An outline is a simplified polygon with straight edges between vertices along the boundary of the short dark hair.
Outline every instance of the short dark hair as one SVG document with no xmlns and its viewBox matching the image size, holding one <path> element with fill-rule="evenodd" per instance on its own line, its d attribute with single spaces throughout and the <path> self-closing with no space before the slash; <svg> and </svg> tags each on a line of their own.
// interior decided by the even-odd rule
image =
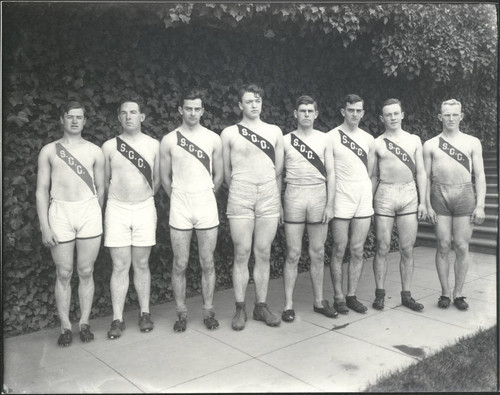
<svg viewBox="0 0 500 395">
<path fill-rule="evenodd" d="M 134 95 L 121 100 L 117 108 L 117 114 L 119 115 L 121 111 L 121 108 L 123 104 L 128 102 L 135 103 L 137 104 L 139 108 L 139 112 L 142 113 L 144 112 L 145 104 L 144 100 L 140 96 Z"/>
<path fill-rule="evenodd" d="M 359 95 L 355 94 L 346 94 L 348 95 L 344 96 L 342 103 L 342 108 L 344 108 L 348 105 L 346 104 L 353 104 L 358 102 L 362 102 L 364 109 L 364 101 Z"/>
<path fill-rule="evenodd" d="M 84 117 L 86 117 L 86 112 L 85 108 L 80 102 L 74 101 L 69 101 L 60 108 L 60 114 L 61 118 L 72 109 L 82 109 L 84 114 Z"/>
<path fill-rule="evenodd" d="M 383 108 L 386 106 L 394 104 L 398 104 L 400 106 L 401 110 L 401 112 L 404 112 L 401 101 L 398 99 L 394 98 L 390 98 L 390 99 L 385 100 L 380 108 L 380 114 L 383 115 Z"/>
<path fill-rule="evenodd" d="M 317 102 L 311 96 L 305 95 L 303 95 L 296 99 L 295 107 L 297 110 L 299 106 L 303 104 L 313 104 L 316 111 L 317 109 Z"/>
<path fill-rule="evenodd" d="M 238 98 L 241 103 L 242 99 L 242 98 L 245 93 L 250 92 L 261 97 L 262 99 L 264 96 L 264 91 L 261 87 L 256 84 L 250 83 L 252 84 L 247 84 L 242 86 L 239 90 Z"/>
<path fill-rule="evenodd" d="M 180 95 L 178 104 L 180 108 L 184 105 L 184 101 L 187 100 L 191 100 L 200 99 L 202 102 L 202 106 L 203 108 L 204 97 L 203 93 L 199 90 L 195 89 L 191 89 L 183 92 Z"/>
</svg>

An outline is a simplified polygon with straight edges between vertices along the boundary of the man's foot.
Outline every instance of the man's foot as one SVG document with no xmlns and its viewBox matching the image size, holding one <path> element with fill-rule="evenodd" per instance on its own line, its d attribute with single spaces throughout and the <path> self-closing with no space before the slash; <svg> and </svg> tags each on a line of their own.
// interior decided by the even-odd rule
<svg viewBox="0 0 500 395">
<path fill-rule="evenodd" d="M 245 302 L 236 302 L 236 311 L 233 317 L 232 322 L 232 329 L 238 331 L 243 330 L 245 326 L 245 324 L 247 320 L 246 307 Z"/>
<path fill-rule="evenodd" d="M 295 313 L 293 309 L 284 310 L 281 317 L 283 321 L 288 322 L 293 322 L 295 318 Z"/>
<path fill-rule="evenodd" d="M 83 324 L 80 326 L 80 330 L 79 335 L 81 341 L 85 343 L 86 342 L 90 342 L 88 341 L 94 340 L 94 335 L 90 330 L 90 325 L 88 324 Z"/>
<path fill-rule="evenodd" d="M 375 292 L 375 299 L 373 303 L 372 302 L 372 307 L 377 310 L 382 310 L 384 309 L 385 293 L 385 289 L 376 289 Z"/>
<path fill-rule="evenodd" d="M 468 303 L 464 301 L 467 298 L 463 297 L 456 297 L 458 298 L 454 298 L 454 300 L 453 304 L 460 310 L 467 310 L 469 307 Z"/>
<path fill-rule="evenodd" d="M 212 330 L 214 330 L 218 328 L 219 326 L 219 322 L 213 317 L 215 317 L 215 313 L 213 311 L 209 311 L 204 315 L 204 319 L 203 321 L 207 329 Z"/>
<path fill-rule="evenodd" d="M 364 313 L 367 311 L 367 307 L 357 300 L 357 298 L 354 294 L 354 296 L 347 296 L 346 299 L 346 305 L 351 309 L 359 313 Z"/>
<path fill-rule="evenodd" d="M 440 296 L 439 300 L 438 301 L 438 307 L 443 308 L 448 308 L 451 302 L 451 300 L 449 297 L 445 296 Z"/>
<path fill-rule="evenodd" d="M 113 321 L 112 321 L 110 330 L 107 333 L 108 338 L 111 339 L 116 339 L 120 337 L 123 330 L 125 330 L 125 323 L 123 320 L 121 321 L 117 319 Z"/>
<path fill-rule="evenodd" d="M 140 331 L 143 332 L 148 332 L 152 331 L 154 327 L 154 323 L 151 319 L 151 313 L 149 313 L 143 312 L 143 313 L 139 315 L 139 323 Z"/>
<path fill-rule="evenodd" d="M 253 315 L 254 320 L 263 321 L 269 326 L 280 326 L 281 320 L 279 316 L 271 312 L 268 307 L 266 303 L 256 303 L 254 308 Z"/>
<path fill-rule="evenodd" d="M 408 291 L 408 295 L 403 296 L 403 292 L 402 294 L 402 298 L 401 299 L 402 305 L 407 307 L 414 311 L 419 311 L 423 310 L 424 306 L 423 304 L 416 302 L 414 298 L 410 296 Z"/>
<path fill-rule="evenodd" d="M 175 332 L 183 332 L 186 330 L 187 324 L 187 315 L 185 314 L 178 314 L 178 319 L 175 323 L 173 328 Z"/>
<path fill-rule="evenodd" d="M 64 329 L 64 332 L 59 336 L 58 341 L 58 345 L 62 347 L 65 347 L 69 346 L 72 342 L 72 331 L 69 329 Z"/>
<path fill-rule="evenodd" d="M 344 315 L 348 314 L 349 310 L 348 308 L 345 300 L 334 300 L 333 305 L 336 311 L 343 315 Z"/>
<path fill-rule="evenodd" d="M 326 300 L 322 300 L 321 303 L 323 307 L 319 308 L 313 305 L 313 310 L 318 313 L 322 314 L 330 318 L 334 318 L 338 316 L 339 313 L 335 310 L 335 308 L 330 306 L 328 301 Z"/>
</svg>

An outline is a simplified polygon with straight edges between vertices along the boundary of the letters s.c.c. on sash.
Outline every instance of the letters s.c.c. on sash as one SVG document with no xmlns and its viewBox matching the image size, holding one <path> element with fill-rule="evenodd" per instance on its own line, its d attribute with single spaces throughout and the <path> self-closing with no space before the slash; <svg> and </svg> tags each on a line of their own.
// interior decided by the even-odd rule
<svg viewBox="0 0 500 395">
<path fill-rule="evenodd" d="M 439 149 L 442 149 L 441 150 L 459 163 L 463 165 L 467 170 L 470 174 L 470 166 L 468 157 L 463 153 L 441 137 L 439 137 Z"/>
<path fill-rule="evenodd" d="M 137 168 L 143 175 L 151 188 L 153 190 L 152 170 L 148 162 L 136 151 L 122 139 L 120 137 L 116 137 L 117 145 L 117 150 Z"/>
<path fill-rule="evenodd" d="M 272 160 L 273 164 L 275 164 L 275 155 L 274 146 L 267 140 L 261 136 L 253 132 L 249 129 L 239 124 L 237 124 L 239 134 L 261 150 Z"/>
<path fill-rule="evenodd" d="M 291 145 L 310 163 L 326 178 L 326 170 L 324 164 L 314 150 L 313 150 L 304 142 L 298 137 L 295 134 L 291 133 Z"/>
<path fill-rule="evenodd" d="M 366 168 L 368 168 L 368 163 L 367 154 L 362 147 L 361 147 L 344 132 L 343 131 L 339 129 L 340 139 L 342 145 L 343 145 L 350 150 L 362 161 Z"/>
<path fill-rule="evenodd" d="M 208 172 L 210 176 L 212 175 L 211 170 L 210 161 L 210 157 L 199 147 L 184 136 L 177 130 L 177 145 L 182 148 L 197 159 L 198 159 Z"/>
<path fill-rule="evenodd" d="M 92 177 L 86 168 L 60 143 L 56 143 L 56 155 L 66 163 L 80 178 L 87 185 L 94 195 L 96 194 L 95 186 Z"/>
<path fill-rule="evenodd" d="M 415 165 L 410 155 L 401 147 L 387 138 L 383 138 L 386 144 L 387 149 L 392 153 L 399 159 L 409 168 L 413 175 L 415 175 Z"/>
</svg>

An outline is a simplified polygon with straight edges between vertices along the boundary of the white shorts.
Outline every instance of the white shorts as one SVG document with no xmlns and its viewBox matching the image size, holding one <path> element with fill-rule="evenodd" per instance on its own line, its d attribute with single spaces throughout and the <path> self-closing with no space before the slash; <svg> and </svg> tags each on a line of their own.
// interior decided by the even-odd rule
<svg viewBox="0 0 500 395">
<path fill-rule="evenodd" d="M 373 207 L 372 184 L 370 179 L 362 181 L 354 181 L 354 182 L 338 180 L 336 182 L 336 192 L 334 200 L 334 218 L 339 219 L 366 218 L 373 216 L 374 212 Z"/>
<path fill-rule="evenodd" d="M 216 199 L 213 189 L 206 190 L 195 193 L 188 193 L 175 188 L 172 191 L 170 203 L 169 222 L 170 227 L 177 230 L 192 230 L 193 228 L 199 230 L 206 230 L 214 228 L 219 225 L 219 219 Z"/>
<path fill-rule="evenodd" d="M 51 199 L 48 214 L 48 218 L 51 229 L 57 236 L 59 243 L 71 242 L 77 239 L 87 239 L 101 236 L 103 232 L 102 223 L 102 211 L 96 196 L 92 196 L 90 199 L 74 202 Z"/>
<path fill-rule="evenodd" d="M 156 245 L 156 233 L 157 215 L 153 197 L 151 197 L 141 202 L 126 202 L 113 199 L 108 199 L 106 208 L 105 219 L 105 230 L 104 245 L 107 247 L 122 247 L 131 246 L 146 247 Z"/>
</svg>

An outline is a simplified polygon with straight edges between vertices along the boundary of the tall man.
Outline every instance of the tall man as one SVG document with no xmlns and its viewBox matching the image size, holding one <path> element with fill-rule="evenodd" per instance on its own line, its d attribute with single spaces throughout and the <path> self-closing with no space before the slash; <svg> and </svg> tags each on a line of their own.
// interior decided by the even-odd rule
<svg viewBox="0 0 500 395">
<path fill-rule="evenodd" d="M 314 121 L 319 115 L 316 102 L 311 96 L 300 96 L 296 101 L 296 108 L 293 113 L 297 121 L 297 129 L 284 136 L 285 166 L 286 177 L 285 181 L 287 185 L 284 198 L 284 216 L 287 252 L 284 270 L 285 306 L 282 316 L 282 321 L 291 322 L 295 319 L 292 296 L 297 277 L 298 265 L 301 256 L 303 235 L 306 224 L 309 240 L 310 272 L 312 282 L 314 299 L 313 310 L 331 318 L 338 315 L 334 308 L 330 306 L 327 300 L 323 300 L 324 246 L 326 241 L 329 221 L 333 218 L 333 205 L 335 190 L 335 179 L 332 141 L 327 138 L 326 134 L 314 128 Z"/>
<path fill-rule="evenodd" d="M 359 313 L 363 313 L 368 309 L 362 303 L 357 300 L 355 293 L 363 269 L 363 248 L 370 226 L 373 213 L 372 202 L 372 185 L 370 179 L 374 161 L 374 139 L 371 135 L 359 128 L 359 124 L 364 114 L 364 100 L 356 94 L 349 94 L 344 98 L 341 113 L 344 118 L 343 124 L 328 132 L 328 136 L 333 142 L 333 151 L 335 163 L 336 187 L 334 206 L 334 218 L 332 222 L 333 243 L 330 270 L 334 291 L 334 307 L 340 314 L 348 314 L 348 307 Z M 348 266 L 348 284 L 346 297 L 344 297 L 342 286 L 342 263 L 348 239 L 350 235 L 350 251 L 351 257 Z"/>
<path fill-rule="evenodd" d="M 460 132 L 460 123 L 464 116 L 461 103 L 454 99 L 443 101 L 438 117 L 443 126 L 442 132 L 424 143 L 423 152 L 425 166 L 427 174 L 427 186 L 426 201 L 429 219 L 435 226 L 437 241 L 436 266 L 442 289 L 442 294 L 439 299 L 438 306 L 446 309 L 450 304 L 452 296 L 454 305 L 461 310 L 466 310 L 469 306 L 464 297 L 462 291 L 469 265 L 469 244 L 472 234 L 474 224 L 481 224 L 485 217 L 484 209 L 485 205 L 486 184 L 484 172 L 481 143 L 477 138 Z M 455 286 L 452 294 L 449 285 L 449 273 L 450 269 L 449 254 L 451 248 L 452 240 L 456 254 L 456 259 L 454 264 L 455 276 Z M 476 198 L 471 181 L 471 171 L 475 175 Z"/>
<path fill-rule="evenodd" d="M 69 346 L 72 341 L 71 323 L 69 317 L 71 294 L 71 281 L 74 263 L 74 251 L 76 245 L 79 282 L 78 292 L 81 314 L 79 325 L 81 341 L 86 342 L 93 340 L 94 336 L 90 330 L 89 319 L 94 293 L 93 267 L 100 248 L 102 232 L 102 214 L 101 209 L 104 198 L 104 157 L 100 148 L 82 137 L 82 131 L 86 122 L 85 108 L 78 102 L 68 102 L 61 110 L 60 122 L 62 126 L 63 134 L 62 138 L 43 147 L 39 154 L 36 197 L 36 203 L 43 244 L 49 248 L 56 267 L 55 297 L 61 325 L 61 334 L 58 340 L 58 346 Z"/>
<path fill-rule="evenodd" d="M 388 99 L 382 105 L 380 118 L 385 128 L 384 133 L 375 140 L 375 162 L 372 175 L 372 181 L 374 192 L 375 229 L 377 241 L 376 248 L 376 253 L 373 263 L 376 287 L 375 294 L 375 299 L 372 305 L 375 309 L 380 310 L 384 309 L 385 289 L 385 282 L 387 270 L 387 257 L 390 247 L 393 226 L 396 219 L 400 254 L 400 271 L 402 286 L 401 301 L 404 306 L 416 311 L 422 310 L 424 306 L 412 299 L 410 289 L 414 265 L 413 250 L 418 228 L 418 219 L 424 219 L 427 213 L 425 202 L 426 176 L 422 154 L 422 146 L 420 138 L 407 132 L 402 129 L 402 122 L 404 115 L 401 102 L 397 99 Z M 418 195 L 414 180 L 415 176 L 418 187 Z"/>
<path fill-rule="evenodd" d="M 125 326 L 123 311 L 129 284 L 129 272 L 132 264 L 134 271 L 134 283 L 140 307 L 139 318 L 140 331 L 149 332 L 154 327 L 149 310 L 150 288 L 151 277 L 149 267 L 149 257 L 151 248 L 155 243 L 157 215 L 153 197 L 160 185 L 159 168 L 159 142 L 143 133 L 141 129 L 142 123 L 145 119 L 142 102 L 138 99 L 128 99 L 119 104 L 118 117 L 122 127 L 122 132 L 119 136 L 106 141 L 102 147 L 105 155 L 105 183 L 108 196 L 105 217 L 105 246 L 109 247 L 113 265 L 113 270 L 110 283 L 113 309 L 113 319 L 107 338 L 114 339 L 119 338 Z"/>
<path fill-rule="evenodd" d="M 229 188 L 227 212 L 234 249 L 233 282 L 236 304 L 236 312 L 232 321 L 232 329 L 243 330 L 247 318 L 245 303 L 245 298 L 249 277 L 248 263 L 252 246 L 252 238 L 255 263 L 253 273 L 256 289 L 256 301 L 253 315 L 253 319 L 263 321 L 270 326 L 278 326 L 281 321 L 280 317 L 269 310 L 266 302 L 270 271 L 270 254 L 272 242 L 275 236 L 282 209 L 280 200 L 281 176 L 283 165 L 283 136 L 279 127 L 264 122 L 259 118 L 262 110 L 263 89 L 253 84 L 242 86 L 239 92 L 239 106 L 242 111 L 242 122 L 224 129 L 221 135 L 223 147 L 224 169 L 224 179 Z"/>
<path fill-rule="evenodd" d="M 176 332 L 185 332 L 187 319 L 187 309 L 185 301 L 186 283 L 185 273 L 189 260 L 190 246 L 193 227 L 196 231 L 200 263 L 202 271 L 203 320 L 206 327 L 211 330 L 219 327 L 213 309 L 213 300 L 215 284 L 214 251 L 216 246 L 219 221 L 215 194 L 223 180 L 222 146 L 220 138 L 217 134 L 200 125 L 200 120 L 204 110 L 201 92 L 192 91 L 181 97 L 178 110 L 182 117 L 182 125 L 162 138 L 160 149 L 160 171 L 162 184 L 170 199 L 170 213 L 169 217 L 170 233 L 174 257 L 172 275 L 172 283 L 178 319 L 173 326 Z"/>
</svg>

